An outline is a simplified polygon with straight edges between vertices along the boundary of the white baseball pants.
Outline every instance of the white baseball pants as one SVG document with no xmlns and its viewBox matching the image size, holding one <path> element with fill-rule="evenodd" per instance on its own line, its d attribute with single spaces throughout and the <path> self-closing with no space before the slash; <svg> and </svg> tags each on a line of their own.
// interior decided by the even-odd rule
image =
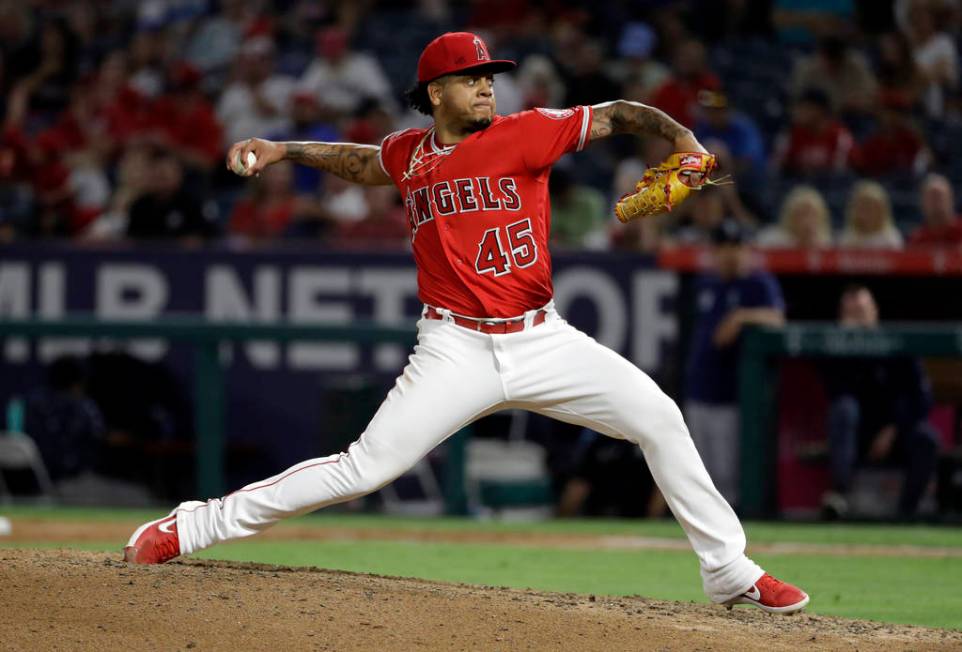
<svg viewBox="0 0 962 652">
<path fill-rule="evenodd" d="M 490 335 L 464 328 L 446 320 L 419 320 L 418 342 L 405 369 L 361 436 L 343 453 L 302 462 L 269 479 L 249 485 L 223 498 L 180 504 L 176 515 L 182 555 L 225 541 L 252 535 L 281 520 L 368 494 L 393 481 L 452 434 L 478 418 L 503 409 L 525 409 L 637 443 L 641 447 L 654 478 L 689 539 L 700 562 L 704 590 L 711 600 L 720 603 L 747 590 L 764 572 L 745 555 L 746 537 L 734 512 L 712 484 L 675 403 L 643 371 L 561 319 L 549 303 L 546 322 L 517 333 Z"/>
</svg>

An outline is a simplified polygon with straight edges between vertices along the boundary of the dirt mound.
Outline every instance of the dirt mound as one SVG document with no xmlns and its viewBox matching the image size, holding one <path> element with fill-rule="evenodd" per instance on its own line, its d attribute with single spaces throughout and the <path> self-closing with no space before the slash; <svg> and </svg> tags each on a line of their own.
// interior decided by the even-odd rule
<svg viewBox="0 0 962 652">
<path fill-rule="evenodd" d="M 750 609 L 727 610 L 711 605 L 671 603 L 637 598 L 612 598 L 470 586 L 311 569 L 206 561 L 186 561 L 151 567 L 129 567 L 114 555 L 66 550 L 0 549 L 0 650 L 94 649 L 98 650 L 352 650 L 755 650 L 962 650 L 962 633 L 810 616 L 775 617 Z"/>
</svg>

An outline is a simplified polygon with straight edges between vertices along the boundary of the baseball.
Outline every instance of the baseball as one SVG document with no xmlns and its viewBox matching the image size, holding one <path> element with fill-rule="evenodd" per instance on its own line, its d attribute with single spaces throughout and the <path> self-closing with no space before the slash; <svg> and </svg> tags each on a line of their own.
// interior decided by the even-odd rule
<svg viewBox="0 0 962 652">
<path fill-rule="evenodd" d="M 253 152 L 248 152 L 246 159 L 246 166 L 241 160 L 239 152 L 235 156 L 232 164 L 232 168 L 235 173 L 243 176 L 249 168 L 255 164 L 257 159 Z"/>
<path fill-rule="evenodd" d="M 0 536 L 9 536 L 12 532 L 12 525 L 9 519 L 0 515 Z"/>
</svg>

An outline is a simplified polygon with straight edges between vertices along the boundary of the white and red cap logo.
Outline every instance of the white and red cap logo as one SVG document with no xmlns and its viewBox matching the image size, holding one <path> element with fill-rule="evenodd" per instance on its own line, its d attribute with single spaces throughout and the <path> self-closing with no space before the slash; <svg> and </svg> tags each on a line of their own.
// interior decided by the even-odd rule
<svg viewBox="0 0 962 652">
<path fill-rule="evenodd" d="M 467 32 L 448 32 L 436 38 L 427 45 L 420 56 L 418 64 L 418 82 L 429 82 L 442 76 L 481 67 L 485 72 L 498 73 L 514 69 L 517 64 L 509 60 L 492 60 L 484 41 L 477 35 Z"/>
</svg>

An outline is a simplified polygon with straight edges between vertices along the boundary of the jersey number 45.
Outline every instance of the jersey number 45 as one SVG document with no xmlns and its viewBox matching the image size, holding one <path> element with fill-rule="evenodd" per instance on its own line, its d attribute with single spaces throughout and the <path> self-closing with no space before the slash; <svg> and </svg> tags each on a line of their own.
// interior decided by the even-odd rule
<svg viewBox="0 0 962 652">
<path fill-rule="evenodd" d="M 478 246 L 478 252 L 475 265 L 479 274 L 491 273 L 497 277 L 511 272 L 513 267 L 522 268 L 528 267 L 537 261 L 538 253 L 529 217 L 509 225 L 486 230 Z M 507 249 L 503 243 L 507 243 Z"/>
</svg>

